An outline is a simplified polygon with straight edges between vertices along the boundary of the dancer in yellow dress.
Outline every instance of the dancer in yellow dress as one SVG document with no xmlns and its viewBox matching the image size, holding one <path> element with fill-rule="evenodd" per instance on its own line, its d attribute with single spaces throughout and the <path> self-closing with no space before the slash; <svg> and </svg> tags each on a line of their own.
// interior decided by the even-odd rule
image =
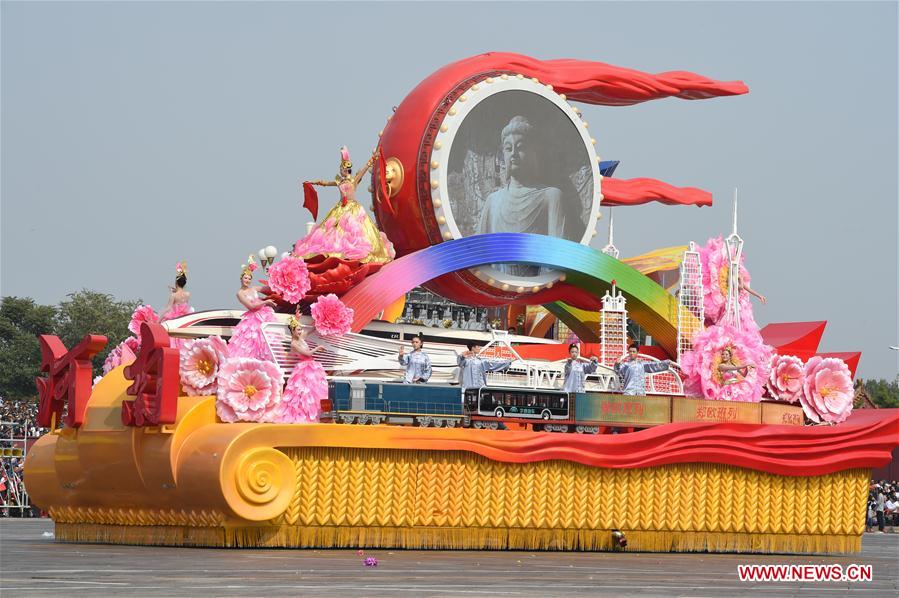
<svg viewBox="0 0 899 598">
<path fill-rule="evenodd" d="M 293 254 L 304 259 L 319 255 L 325 257 L 365 263 L 388 263 L 395 255 L 393 245 L 377 227 L 356 199 L 356 188 L 376 159 L 373 155 L 359 173 L 354 176 L 348 150 L 345 146 L 341 148 L 341 160 L 338 175 L 332 180 L 307 181 L 303 183 L 305 198 L 304 204 L 316 218 L 317 214 L 317 194 L 313 186 L 337 187 L 340 193 L 340 200 L 327 214 L 322 222 L 314 227 L 306 237 L 297 242 Z"/>
</svg>

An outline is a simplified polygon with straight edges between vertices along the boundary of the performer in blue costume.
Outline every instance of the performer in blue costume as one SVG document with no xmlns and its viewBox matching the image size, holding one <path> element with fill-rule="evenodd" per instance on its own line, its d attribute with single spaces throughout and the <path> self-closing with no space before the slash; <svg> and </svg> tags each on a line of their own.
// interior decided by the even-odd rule
<svg viewBox="0 0 899 598">
<path fill-rule="evenodd" d="M 566 362 L 564 372 L 564 381 L 562 389 L 567 392 L 585 392 L 585 385 L 586 375 L 594 373 L 598 366 L 598 359 L 594 356 L 589 361 L 579 356 L 579 344 L 573 343 L 569 347 L 569 358 Z"/>
<path fill-rule="evenodd" d="M 398 358 L 400 364 L 406 368 L 404 379 L 404 383 L 408 384 L 417 383 L 426 383 L 431 376 L 432 370 L 430 359 L 428 355 L 422 351 L 423 343 L 421 335 L 415 335 L 412 339 L 413 351 L 408 355 L 404 355 L 404 348 L 400 347 Z"/>
<path fill-rule="evenodd" d="M 670 360 L 653 363 L 645 363 L 637 361 L 637 356 L 639 352 L 638 344 L 631 344 L 628 349 L 628 354 L 620 357 L 616 362 L 614 368 L 616 372 L 622 379 L 623 395 L 645 395 L 645 375 L 662 372 L 668 370 L 670 366 Z"/>
<path fill-rule="evenodd" d="M 458 365 L 461 369 L 460 381 L 463 392 L 470 388 L 480 388 L 486 385 L 486 374 L 489 372 L 500 371 L 504 371 L 509 368 L 512 360 L 487 359 L 479 357 L 478 353 L 481 347 L 476 343 L 470 341 L 467 345 L 468 351 L 457 356 L 457 361 Z"/>
</svg>

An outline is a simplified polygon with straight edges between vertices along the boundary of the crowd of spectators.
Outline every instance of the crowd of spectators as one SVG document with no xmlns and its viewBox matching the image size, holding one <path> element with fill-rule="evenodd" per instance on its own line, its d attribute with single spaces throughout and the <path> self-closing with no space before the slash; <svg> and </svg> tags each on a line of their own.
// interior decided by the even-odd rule
<svg viewBox="0 0 899 598">
<path fill-rule="evenodd" d="M 27 436 L 31 438 L 40 436 L 42 430 L 37 426 L 38 400 L 27 400 L 17 401 L 0 399 L 0 422 L 7 424 L 12 424 L 12 426 L 4 426 L 0 437 L 0 441 L 11 437 L 20 438 Z"/>
<path fill-rule="evenodd" d="M 899 528 L 899 482 L 882 480 L 872 484 L 869 493 L 867 520 L 867 531 L 877 531 L 883 533 L 886 527 Z"/>
<path fill-rule="evenodd" d="M 29 503 L 23 480 L 24 468 L 24 456 L 30 443 L 45 431 L 36 425 L 38 406 L 35 400 L 22 401 L 0 400 L 0 517 L 33 517 L 37 513 L 29 507 Z"/>
</svg>

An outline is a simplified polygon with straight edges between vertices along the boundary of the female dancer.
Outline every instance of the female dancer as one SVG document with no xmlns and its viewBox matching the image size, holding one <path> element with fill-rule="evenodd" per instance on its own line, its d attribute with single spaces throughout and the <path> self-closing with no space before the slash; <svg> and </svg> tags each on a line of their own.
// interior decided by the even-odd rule
<svg viewBox="0 0 899 598">
<path fill-rule="evenodd" d="M 163 311 L 160 320 L 162 322 L 180 317 L 189 313 L 193 312 L 193 308 L 189 305 L 190 296 L 190 292 L 186 291 L 185 287 L 187 283 L 187 275 L 186 262 L 177 262 L 176 269 L 175 286 L 169 287 L 170 293 L 169 299 L 165 309 Z"/>
<path fill-rule="evenodd" d="M 242 315 L 240 322 L 235 328 L 228 345 L 230 357 L 245 357 L 266 360 L 272 360 L 272 355 L 262 331 L 262 324 L 276 320 L 272 307 L 276 303 L 270 299 L 262 300 L 258 294 L 262 287 L 251 286 L 253 274 L 257 267 L 254 258 L 250 256 L 247 264 L 243 267 L 241 275 L 241 287 L 237 294 L 238 301 L 248 310 Z"/>
<path fill-rule="evenodd" d="M 339 201 L 328 213 L 320 224 L 316 225 L 306 237 L 297 242 L 293 254 L 304 259 L 316 255 L 366 263 L 384 264 L 393 259 L 395 252 L 391 243 L 377 228 L 362 206 L 356 201 L 355 192 L 364 175 L 373 164 L 374 156 L 369 160 L 359 173 L 354 176 L 348 150 L 345 146 L 341 148 L 341 160 L 338 175 L 332 180 L 304 181 L 305 204 L 316 217 L 317 213 L 317 193 L 312 186 L 337 186 L 341 196 Z"/>
<path fill-rule="evenodd" d="M 404 383 L 408 384 L 417 383 L 426 383 L 431 376 L 432 370 L 430 359 L 428 355 L 422 351 L 423 343 L 421 335 L 419 334 L 412 337 L 412 344 L 413 350 L 409 355 L 405 355 L 403 346 L 399 348 L 398 360 L 401 366 L 405 366 Z"/>
<path fill-rule="evenodd" d="M 754 364 L 739 364 L 734 361 L 732 349 L 725 347 L 722 351 L 721 361 L 717 367 L 719 373 L 722 386 L 727 386 L 738 383 L 755 367 Z"/>
<path fill-rule="evenodd" d="M 301 356 L 287 382 L 279 409 L 278 422 L 283 423 L 308 423 L 317 421 L 321 412 L 321 401 L 328 398 L 328 387 L 324 367 L 314 359 L 315 353 L 325 348 L 320 345 L 311 350 L 305 339 L 309 331 L 303 328 L 296 317 L 291 317 L 287 323 L 291 332 L 291 352 Z"/>
<path fill-rule="evenodd" d="M 569 358 L 566 362 L 564 370 L 564 381 L 562 389 L 567 392 L 585 392 L 585 385 L 586 375 L 594 373 L 598 366 L 598 359 L 594 355 L 589 361 L 579 356 L 579 347 L 575 342 L 569 345 Z"/>
</svg>

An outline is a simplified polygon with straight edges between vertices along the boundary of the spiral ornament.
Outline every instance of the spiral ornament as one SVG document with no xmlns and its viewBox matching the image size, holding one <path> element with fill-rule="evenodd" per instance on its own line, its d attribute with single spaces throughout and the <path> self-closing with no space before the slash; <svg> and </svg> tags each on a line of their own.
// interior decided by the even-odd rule
<svg viewBox="0 0 899 598">
<path fill-rule="evenodd" d="M 229 504 L 236 514 L 250 520 L 259 521 L 273 518 L 283 513 L 287 507 L 294 492 L 296 481 L 293 462 L 283 453 L 273 448 L 262 448 L 251 449 L 240 455 L 236 461 L 231 478 L 236 492 L 229 492 L 226 487 L 225 492 Z"/>
</svg>

